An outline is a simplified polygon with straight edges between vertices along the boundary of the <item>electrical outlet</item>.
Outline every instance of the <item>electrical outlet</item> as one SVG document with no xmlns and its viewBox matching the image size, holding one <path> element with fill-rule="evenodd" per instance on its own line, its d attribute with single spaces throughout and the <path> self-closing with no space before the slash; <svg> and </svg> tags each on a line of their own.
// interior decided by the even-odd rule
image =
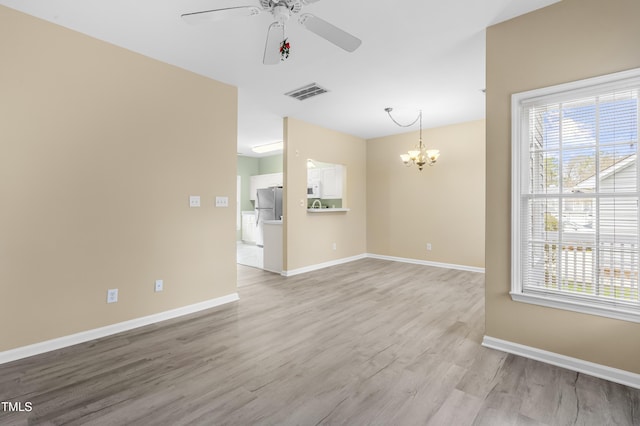
<svg viewBox="0 0 640 426">
<path fill-rule="evenodd" d="M 163 280 L 155 280 L 155 288 L 154 286 L 155 292 L 159 292 L 163 291 Z"/>
<path fill-rule="evenodd" d="M 304 200 L 302 199 L 300 199 L 299 203 L 300 207 L 305 207 L 306 204 Z"/>
<path fill-rule="evenodd" d="M 200 196 L 190 196 L 189 199 L 189 206 L 192 207 L 200 207 Z"/>
<path fill-rule="evenodd" d="M 337 245 L 334 241 L 334 243 L 332 243 L 332 250 L 337 250 Z"/>
<path fill-rule="evenodd" d="M 107 296 L 107 303 L 116 303 L 118 300 L 118 289 L 108 289 Z"/>
<path fill-rule="evenodd" d="M 431 243 L 427 243 L 426 246 L 427 251 L 431 251 L 432 250 L 432 246 Z"/>
<path fill-rule="evenodd" d="M 228 207 L 229 203 L 229 201 L 228 197 L 218 196 L 216 196 L 215 202 L 215 206 L 218 207 Z"/>
</svg>

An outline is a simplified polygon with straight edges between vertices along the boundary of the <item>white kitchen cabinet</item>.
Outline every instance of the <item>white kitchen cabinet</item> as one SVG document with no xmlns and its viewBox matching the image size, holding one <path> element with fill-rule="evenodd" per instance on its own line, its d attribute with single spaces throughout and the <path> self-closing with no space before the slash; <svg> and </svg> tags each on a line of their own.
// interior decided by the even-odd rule
<svg viewBox="0 0 640 426">
<path fill-rule="evenodd" d="M 254 211 L 248 211 L 242 212 L 242 241 L 246 243 L 256 243 L 256 234 L 257 230 L 256 223 L 256 217 Z"/>
<path fill-rule="evenodd" d="M 256 196 L 256 190 L 262 188 L 266 188 L 276 186 L 283 186 L 283 173 L 276 173 L 250 176 L 250 190 L 249 199 L 255 202 Z"/>
<path fill-rule="evenodd" d="M 344 166 L 336 164 L 329 167 L 325 167 L 312 169 L 309 169 L 307 175 L 308 180 L 307 184 L 309 185 L 315 182 L 320 182 L 321 188 L 321 198 L 326 199 L 341 199 L 343 195 Z"/>
<path fill-rule="evenodd" d="M 272 221 L 265 221 L 263 225 L 264 238 L 263 263 L 263 269 L 270 272 L 281 273 L 283 265 L 283 241 L 282 220 L 274 220 Z"/>
<path fill-rule="evenodd" d="M 322 198 L 327 199 L 341 199 L 343 195 L 343 165 L 334 165 L 336 166 L 320 169 L 322 172 Z"/>
</svg>

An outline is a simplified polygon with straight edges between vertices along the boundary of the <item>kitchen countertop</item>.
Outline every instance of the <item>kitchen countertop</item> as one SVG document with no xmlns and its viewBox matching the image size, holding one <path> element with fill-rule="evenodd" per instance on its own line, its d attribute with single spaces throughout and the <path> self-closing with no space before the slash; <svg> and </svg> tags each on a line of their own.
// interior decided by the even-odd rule
<svg viewBox="0 0 640 426">
<path fill-rule="evenodd" d="M 342 212 L 347 212 L 351 210 L 348 208 L 307 208 L 307 212 L 310 213 L 323 213 Z"/>
</svg>

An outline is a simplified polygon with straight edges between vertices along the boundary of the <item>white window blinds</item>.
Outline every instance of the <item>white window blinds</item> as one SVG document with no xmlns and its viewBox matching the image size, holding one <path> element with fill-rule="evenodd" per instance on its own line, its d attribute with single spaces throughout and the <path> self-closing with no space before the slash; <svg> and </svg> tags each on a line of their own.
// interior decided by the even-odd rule
<svg viewBox="0 0 640 426">
<path fill-rule="evenodd" d="M 517 266 L 513 277 L 512 293 L 529 294 L 611 308 L 640 309 L 638 282 L 640 269 L 639 210 L 638 126 L 640 80 L 636 78 L 583 87 L 573 90 L 550 91 L 542 96 L 514 97 L 518 114 L 514 167 L 516 189 L 512 206 L 517 214 L 513 216 L 513 232 L 518 233 L 512 240 L 520 246 L 512 248 Z"/>
</svg>

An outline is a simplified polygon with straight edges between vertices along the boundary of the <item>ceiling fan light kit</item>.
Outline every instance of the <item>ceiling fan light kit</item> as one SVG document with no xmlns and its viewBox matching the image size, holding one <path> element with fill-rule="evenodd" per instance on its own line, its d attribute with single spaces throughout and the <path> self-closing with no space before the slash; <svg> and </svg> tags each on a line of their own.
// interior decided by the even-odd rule
<svg viewBox="0 0 640 426">
<path fill-rule="evenodd" d="M 205 22 L 217 21 L 240 17 L 253 16 L 265 12 L 270 12 L 275 20 L 268 28 L 263 59 L 264 65 L 275 65 L 288 58 L 290 51 L 290 44 L 285 36 L 285 25 L 292 15 L 298 16 L 298 22 L 309 31 L 315 34 L 348 52 L 354 52 L 361 44 L 361 40 L 345 31 L 310 13 L 300 14 L 304 6 L 321 0 L 259 0 L 260 6 L 244 6 L 192 12 L 181 15 L 184 20 L 191 24 L 199 24 Z"/>
</svg>

